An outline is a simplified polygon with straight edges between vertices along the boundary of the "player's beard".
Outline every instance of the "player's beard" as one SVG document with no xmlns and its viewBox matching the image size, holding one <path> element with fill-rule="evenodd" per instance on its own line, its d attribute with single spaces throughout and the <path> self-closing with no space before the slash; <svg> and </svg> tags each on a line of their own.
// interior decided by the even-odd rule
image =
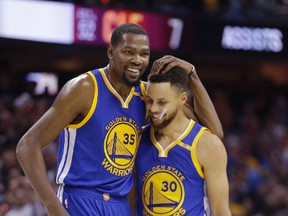
<svg viewBox="0 0 288 216">
<path fill-rule="evenodd" d="M 157 124 L 154 121 L 153 123 L 153 119 L 151 117 L 150 121 L 155 131 L 156 130 L 160 130 L 168 126 L 175 118 L 178 112 L 178 111 L 177 107 L 168 117 L 166 113 L 163 117 L 163 121 L 162 122 Z"/>
<path fill-rule="evenodd" d="M 137 80 L 133 81 L 128 80 L 125 74 L 126 73 L 123 73 L 122 78 L 122 79 L 127 86 L 131 87 L 138 86 L 140 84 L 140 80 L 141 76 L 139 76 L 139 78 Z"/>
</svg>

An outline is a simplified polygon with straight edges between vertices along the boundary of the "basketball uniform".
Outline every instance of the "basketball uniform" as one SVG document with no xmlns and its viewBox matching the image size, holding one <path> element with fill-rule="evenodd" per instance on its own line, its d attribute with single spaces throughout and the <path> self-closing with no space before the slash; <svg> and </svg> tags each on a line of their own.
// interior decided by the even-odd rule
<svg viewBox="0 0 288 216">
<path fill-rule="evenodd" d="M 145 95 L 145 89 L 144 84 L 140 81 L 140 85 L 132 88 L 130 93 L 125 102 L 111 85 L 102 69 L 96 69 L 88 73 L 95 83 L 95 91 L 91 107 L 86 117 L 78 124 L 72 124 L 66 127 L 60 136 L 59 140 L 58 161 L 56 181 L 59 186 L 57 193 L 58 197 L 71 216 L 94 216 L 101 215 L 110 216 L 131 214 L 127 200 L 127 195 L 130 191 L 133 185 L 132 169 L 135 161 L 135 153 L 140 130 L 143 125 L 146 114 L 144 99 Z"/>
<path fill-rule="evenodd" d="M 195 151 L 198 140 L 204 130 L 209 130 L 192 120 L 191 120 L 188 127 L 182 135 L 164 150 L 155 138 L 153 128 L 149 125 L 144 129 L 138 151 L 135 164 L 137 175 L 137 189 L 138 193 L 137 206 L 137 215 L 161 215 L 165 216 L 172 215 L 179 215 L 199 216 L 210 215 L 210 209 L 205 191 L 204 174 L 197 159 Z"/>
</svg>

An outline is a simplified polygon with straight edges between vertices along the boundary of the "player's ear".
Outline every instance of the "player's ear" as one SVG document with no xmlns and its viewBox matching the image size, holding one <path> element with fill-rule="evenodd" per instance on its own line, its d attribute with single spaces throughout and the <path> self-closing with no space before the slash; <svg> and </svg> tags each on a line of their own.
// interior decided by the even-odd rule
<svg viewBox="0 0 288 216">
<path fill-rule="evenodd" d="M 107 50 L 107 55 L 109 59 L 112 59 L 113 57 L 113 48 L 111 44 L 109 44 Z"/>
<path fill-rule="evenodd" d="M 188 96 L 187 97 L 187 92 L 182 92 L 180 95 L 180 99 L 182 104 L 184 105 L 186 103 Z"/>
</svg>

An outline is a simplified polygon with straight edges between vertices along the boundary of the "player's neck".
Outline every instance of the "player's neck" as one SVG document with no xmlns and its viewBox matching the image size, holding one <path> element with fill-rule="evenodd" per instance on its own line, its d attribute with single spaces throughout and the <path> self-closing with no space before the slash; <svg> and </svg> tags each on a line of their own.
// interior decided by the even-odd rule
<svg viewBox="0 0 288 216">
<path fill-rule="evenodd" d="M 103 69 L 105 74 L 108 80 L 112 86 L 121 97 L 122 97 L 125 101 L 128 96 L 129 95 L 132 88 L 121 81 L 117 80 L 113 75 L 113 74 L 110 70 L 109 65 L 108 65 L 104 68 Z"/>
<path fill-rule="evenodd" d="M 157 141 L 162 139 L 164 138 L 171 141 L 171 142 L 177 139 L 184 133 L 188 126 L 190 122 L 190 121 L 184 114 L 182 115 L 178 115 L 173 119 L 171 123 L 164 128 L 156 131 L 155 129 L 155 137 Z"/>
</svg>

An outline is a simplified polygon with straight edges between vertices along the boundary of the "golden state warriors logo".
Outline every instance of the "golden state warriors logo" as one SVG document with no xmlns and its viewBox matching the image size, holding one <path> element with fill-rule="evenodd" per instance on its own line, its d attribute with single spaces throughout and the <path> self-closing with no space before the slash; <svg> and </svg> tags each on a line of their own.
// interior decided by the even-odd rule
<svg viewBox="0 0 288 216">
<path fill-rule="evenodd" d="M 134 120 L 122 117 L 114 120 L 109 123 L 106 127 L 107 133 L 104 142 L 104 152 L 106 157 L 101 164 L 112 174 L 119 176 L 123 176 L 128 175 L 131 171 L 134 164 L 134 157 L 137 145 L 138 135 L 139 128 L 138 127 Z"/>
<path fill-rule="evenodd" d="M 177 175 L 173 173 L 170 168 L 168 169 L 154 169 L 154 171 L 150 172 L 149 175 L 143 178 L 144 182 L 142 190 L 142 201 L 144 206 L 144 210 L 143 215 L 181 215 L 185 214 L 186 210 L 181 207 L 184 201 L 185 195 L 184 187 L 182 182 L 184 178 L 181 178 Z"/>
</svg>

